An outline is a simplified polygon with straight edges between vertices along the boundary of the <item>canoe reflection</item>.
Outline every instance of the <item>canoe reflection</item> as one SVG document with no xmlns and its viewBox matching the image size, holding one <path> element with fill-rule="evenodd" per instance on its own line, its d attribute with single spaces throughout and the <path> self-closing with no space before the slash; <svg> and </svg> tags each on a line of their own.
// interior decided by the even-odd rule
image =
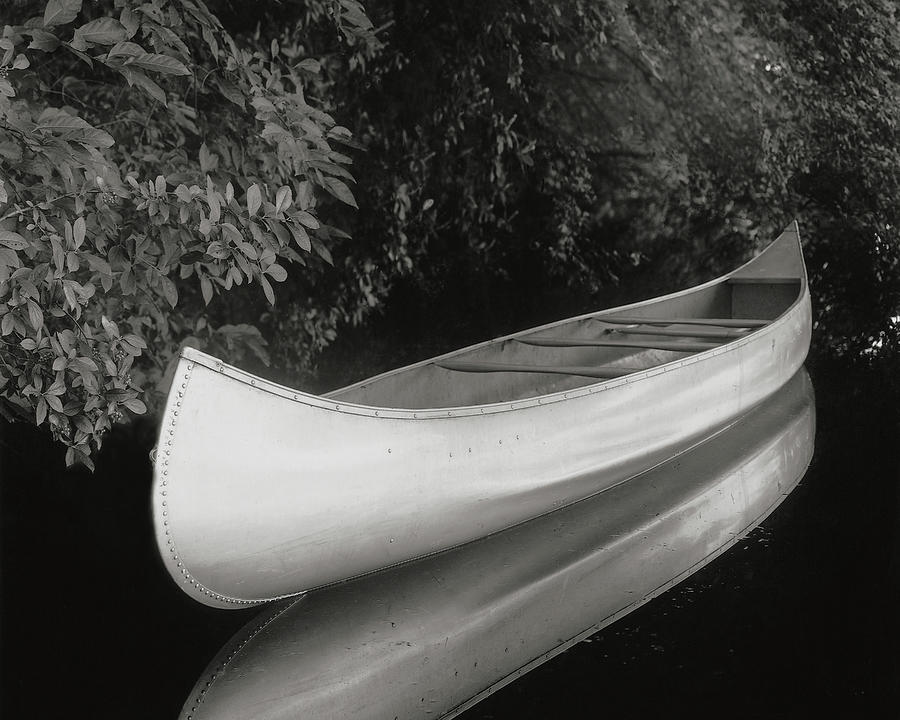
<svg viewBox="0 0 900 720">
<path fill-rule="evenodd" d="M 401 718 L 454 716 L 512 680 L 651 599 L 711 561 L 761 522 L 801 480 L 812 455 L 815 419 L 812 386 L 803 369 L 778 394 L 702 445 L 632 480 L 592 498 L 485 539 L 439 555 L 272 605 L 240 632 L 220 652 L 197 683 L 182 712 L 182 718 Z"/>
</svg>

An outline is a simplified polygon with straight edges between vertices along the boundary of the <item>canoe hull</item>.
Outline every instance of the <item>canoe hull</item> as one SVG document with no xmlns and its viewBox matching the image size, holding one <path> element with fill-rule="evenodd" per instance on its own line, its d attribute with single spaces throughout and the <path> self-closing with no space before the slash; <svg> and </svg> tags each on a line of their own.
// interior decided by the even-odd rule
<svg viewBox="0 0 900 720">
<path fill-rule="evenodd" d="M 191 348 L 184 351 L 165 413 L 157 459 L 154 505 L 158 539 L 167 568 L 185 590 L 204 603 L 221 607 L 239 607 L 290 595 L 460 545 L 601 492 L 691 447 L 779 389 L 803 365 L 811 331 L 809 300 L 804 281 L 800 298 L 787 313 L 747 337 L 640 373 L 543 397 L 465 408 L 410 410 L 367 407 L 301 393 L 252 376 Z"/>
</svg>

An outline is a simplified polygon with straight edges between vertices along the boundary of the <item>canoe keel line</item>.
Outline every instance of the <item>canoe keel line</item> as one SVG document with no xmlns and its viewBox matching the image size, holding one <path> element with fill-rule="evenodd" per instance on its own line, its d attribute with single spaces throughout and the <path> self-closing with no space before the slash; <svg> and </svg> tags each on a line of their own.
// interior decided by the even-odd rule
<svg viewBox="0 0 900 720">
<path fill-rule="evenodd" d="M 602 492 L 686 450 L 778 390 L 803 365 L 811 332 L 810 300 L 796 223 L 752 261 L 721 278 L 684 291 L 619 308 L 583 315 L 493 340 L 383 374 L 318 397 L 255 377 L 195 349 L 183 350 L 164 413 L 154 470 L 153 507 L 157 540 L 167 569 L 185 591 L 207 605 L 235 608 L 281 598 L 461 545 Z"/>
</svg>

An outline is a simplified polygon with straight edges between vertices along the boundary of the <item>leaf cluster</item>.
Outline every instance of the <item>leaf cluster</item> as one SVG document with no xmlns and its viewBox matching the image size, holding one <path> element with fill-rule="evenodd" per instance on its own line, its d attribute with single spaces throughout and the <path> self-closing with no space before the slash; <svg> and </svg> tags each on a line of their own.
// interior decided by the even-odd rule
<svg viewBox="0 0 900 720">
<path fill-rule="evenodd" d="M 87 3 L 76 0 L 48 0 L 33 17 L 25 13 L 34 3 L 18 6 L 21 17 L 6 17 L 0 40 L 0 407 L 5 415 L 45 425 L 70 449 L 68 460 L 88 463 L 113 422 L 157 402 L 185 342 L 213 350 L 220 347 L 268 360 L 261 335 L 252 325 L 216 322 L 216 305 L 240 286 L 256 285 L 269 305 L 276 303 L 274 284 L 286 281 L 289 267 L 332 260 L 328 246 L 333 237 L 347 235 L 321 221 L 322 211 L 340 204 L 355 206 L 349 156 L 335 149 L 352 141 L 350 132 L 307 93 L 320 69 L 319 59 L 303 54 L 297 42 L 289 47 L 231 34 L 201 0 Z M 357 2 L 321 2 L 346 37 L 364 38 L 372 32 Z"/>
</svg>

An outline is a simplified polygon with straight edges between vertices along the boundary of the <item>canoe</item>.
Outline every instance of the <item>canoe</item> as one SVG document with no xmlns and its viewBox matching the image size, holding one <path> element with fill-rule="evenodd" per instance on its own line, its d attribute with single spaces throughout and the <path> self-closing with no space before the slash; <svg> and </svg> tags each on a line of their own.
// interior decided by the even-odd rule
<svg viewBox="0 0 900 720">
<path fill-rule="evenodd" d="M 452 551 L 270 605 L 223 646 L 198 679 L 183 708 L 181 720 L 286 720 L 290 718 L 368 720 L 454 717 L 498 689 L 676 585 L 738 543 L 785 499 L 804 475 L 813 453 L 815 410 L 809 377 L 803 369 L 778 393 L 743 416 L 738 422 L 686 453 L 604 493 Z M 567 712 L 563 700 L 557 716 L 583 715 Z"/>
<path fill-rule="evenodd" d="M 193 348 L 183 349 L 164 411 L 155 461 L 152 501 L 156 537 L 166 569 L 192 598 L 216 607 L 237 608 L 277 599 L 458 546 L 607 490 L 693 446 L 781 388 L 804 362 L 811 334 L 810 298 L 796 222 L 753 260 L 725 276 L 687 290 L 530 329 L 391 371 L 318 397 L 259 378 Z"/>
</svg>

